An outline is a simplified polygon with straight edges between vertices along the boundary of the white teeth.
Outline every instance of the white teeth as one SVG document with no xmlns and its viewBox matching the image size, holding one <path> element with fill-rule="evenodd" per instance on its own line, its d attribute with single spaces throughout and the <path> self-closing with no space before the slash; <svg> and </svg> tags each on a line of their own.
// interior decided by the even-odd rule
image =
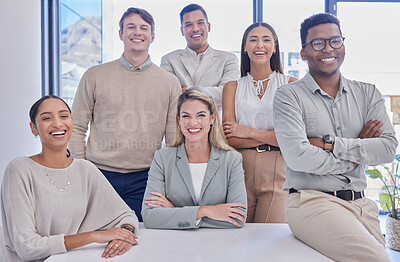
<svg viewBox="0 0 400 262">
<path fill-rule="evenodd" d="M 335 60 L 335 58 L 333 57 L 331 58 L 325 58 L 321 59 L 321 61 L 326 62 L 330 62 Z"/>
<path fill-rule="evenodd" d="M 65 133 L 65 131 L 55 131 L 57 132 L 52 132 L 51 135 L 64 135 Z"/>
<path fill-rule="evenodd" d="M 265 54 L 265 52 L 255 52 L 256 55 L 261 55 Z"/>
<path fill-rule="evenodd" d="M 138 39 L 133 39 L 130 41 L 135 42 L 142 42 L 144 40 Z"/>
<path fill-rule="evenodd" d="M 192 133 L 197 132 L 198 132 L 202 129 L 188 129 L 188 131 Z"/>
<path fill-rule="evenodd" d="M 192 38 L 196 38 L 202 36 L 199 34 L 195 35 L 193 35 Z"/>
</svg>

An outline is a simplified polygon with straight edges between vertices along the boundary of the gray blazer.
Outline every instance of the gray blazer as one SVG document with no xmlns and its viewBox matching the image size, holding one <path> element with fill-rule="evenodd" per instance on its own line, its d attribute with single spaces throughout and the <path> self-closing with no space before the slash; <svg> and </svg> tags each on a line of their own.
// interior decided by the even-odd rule
<svg viewBox="0 0 400 262">
<path fill-rule="evenodd" d="M 145 204 L 143 199 L 142 210 L 142 214 L 144 223 L 147 228 L 180 229 L 186 229 L 202 227 L 223 228 L 235 228 L 236 226 L 228 222 L 215 220 L 207 218 L 202 218 L 200 223 L 196 225 L 195 221 L 200 206 L 237 202 L 247 205 L 247 198 L 244 180 L 244 172 L 242 166 L 242 158 L 241 154 L 235 151 L 227 151 L 212 147 L 211 152 L 202 186 L 199 203 L 196 202 L 194 190 L 188 161 L 184 145 L 183 143 L 177 147 L 168 147 L 160 149 L 156 152 L 150 168 L 148 180 L 144 198 L 151 196 L 151 192 L 158 192 L 164 195 L 176 208 L 152 208 Z"/>
<path fill-rule="evenodd" d="M 194 61 L 191 55 L 187 49 L 180 49 L 172 52 L 162 57 L 160 67 L 161 67 L 177 76 L 180 82 L 182 87 L 203 87 L 209 92 L 215 101 L 218 109 L 222 111 L 222 93 L 223 87 L 227 82 L 238 80 L 240 76 L 238 59 L 234 54 L 227 52 L 213 49 L 210 46 L 202 59 L 199 66 Z"/>
</svg>

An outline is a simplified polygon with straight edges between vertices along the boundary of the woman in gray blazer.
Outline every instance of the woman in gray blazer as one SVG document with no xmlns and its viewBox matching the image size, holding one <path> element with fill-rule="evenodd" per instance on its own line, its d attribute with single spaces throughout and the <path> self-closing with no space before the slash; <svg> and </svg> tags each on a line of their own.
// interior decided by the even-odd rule
<svg viewBox="0 0 400 262">
<path fill-rule="evenodd" d="M 242 226 L 246 218 L 247 199 L 244 181 L 244 174 L 241 155 L 228 145 L 224 136 L 214 100 L 199 88 L 191 88 L 182 94 L 178 101 L 177 115 L 176 140 L 172 146 L 164 148 L 156 152 L 150 168 L 144 200 L 142 207 L 142 215 L 145 226 L 149 228 L 186 229 L 203 227 L 224 228 L 233 228 Z"/>
</svg>

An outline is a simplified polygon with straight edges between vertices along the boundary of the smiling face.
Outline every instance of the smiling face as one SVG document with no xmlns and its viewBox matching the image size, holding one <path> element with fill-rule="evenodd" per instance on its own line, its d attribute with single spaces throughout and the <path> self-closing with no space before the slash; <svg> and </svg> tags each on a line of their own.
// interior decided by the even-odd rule
<svg viewBox="0 0 400 262">
<path fill-rule="evenodd" d="M 259 26 L 254 28 L 249 32 L 245 45 L 244 49 L 247 53 L 249 57 L 251 64 L 257 64 L 261 63 L 262 64 L 269 63 L 271 57 L 275 51 L 275 42 L 274 37 L 271 31 L 267 28 L 263 26 Z"/>
<path fill-rule="evenodd" d="M 131 14 L 124 19 L 123 24 L 123 31 L 119 30 L 119 35 L 124 44 L 124 51 L 138 52 L 142 51 L 148 53 L 149 45 L 153 42 L 155 35 L 151 31 L 151 25 L 145 21 L 143 19 L 140 15 L 136 14 Z"/>
<path fill-rule="evenodd" d="M 210 24 L 205 17 L 201 10 L 197 10 L 183 14 L 181 32 L 183 36 L 185 36 L 187 43 L 188 48 L 189 48 L 197 53 L 202 53 L 207 49 L 208 45 L 207 41 L 208 35 L 209 30 L 210 32 Z"/>
<path fill-rule="evenodd" d="M 205 103 L 199 100 L 195 99 L 191 99 L 183 103 L 180 110 L 178 118 L 179 125 L 181 131 L 185 137 L 185 141 L 189 142 L 193 142 L 208 141 L 208 134 L 210 130 L 210 125 L 214 123 L 215 117 L 215 112 L 211 116 L 209 109 Z"/>
<path fill-rule="evenodd" d="M 41 141 L 43 147 L 54 149 L 61 148 L 65 148 L 72 134 L 73 127 L 72 124 L 72 120 L 70 112 L 68 108 L 62 100 L 50 98 L 43 101 L 39 107 L 37 113 L 35 120 L 35 124 L 31 122 L 30 125 L 32 133 L 36 136 L 40 136 Z"/>
<path fill-rule="evenodd" d="M 306 46 L 301 49 L 301 56 L 303 60 L 308 62 L 309 72 L 314 78 L 319 77 L 331 77 L 335 76 L 340 75 L 340 67 L 344 60 L 345 54 L 345 49 L 344 45 L 338 49 L 333 49 L 327 41 L 325 48 L 320 51 L 315 51 L 311 46 L 311 44 L 307 44 Z M 329 39 L 336 36 L 341 36 L 340 30 L 336 24 L 332 23 L 325 23 L 311 28 L 308 30 L 308 34 L 306 40 L 308 42 L 314 39 Z"/>
</svg>

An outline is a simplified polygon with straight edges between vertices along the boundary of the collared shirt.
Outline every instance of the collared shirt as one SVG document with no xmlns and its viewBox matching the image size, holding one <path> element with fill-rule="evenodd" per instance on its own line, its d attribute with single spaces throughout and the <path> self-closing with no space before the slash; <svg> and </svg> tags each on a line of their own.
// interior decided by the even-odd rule
<svg viewBox="0 0 400 262">
<path fill-rule="evenodd" d="M 194 51 L 191 49 L 187 47 L 185 49 L 190 55 L 190 56 L 193 60 L 196 65 L 199 66 L 201 61 L 206 54 L 210 47 L 209 45 L 206 50 L 203 52 L 198 54 Z"/>
<path fill-rule="evenodd" d="M 349 80 L 341 76 L 339 91 L 334 99 L 320 88 L 311 75 L 307 74 L 304 78 L 287 85 L 278 88 L 274 99 L 275 131 L 277 139 L 286 163 L 287 177 L 284 187 L 285 191 L 290 188 L 298 189 L 310 189 L 322 191 L 348 190 L 361 191 L 366 188 L 366 182 L 365 169 L 366 165 L 376 165 L 393 161 L 398 143 L 396 139 L 394 130 L 388 117 L 382 96 L 375 86 L 370 84 Z M 377 138 L 363 139 L 357 138 L 364 125 L 372 118 L 380 119 L 384 122 L 382 134 Z M 327 152 L 310 144 L 307 138 L 320 138 L 327 133 L 335 136 L 334 148 L 333 152 Z"/>
<path fill-rule="evenodd" d="M 131 70 L 137 70 L 135 71 L 143 70 L 148 68 L 152 65 L 152 61 L 151 60 L 150 55 L 149 55 L 147 60 L 141 65 L 137 67 L 135 67 L 132 65 L 125 59 L 123 54 L 122 54 L 119 60 L 122 65 L 126 68 L 127 68 Z"/>
</svg>

